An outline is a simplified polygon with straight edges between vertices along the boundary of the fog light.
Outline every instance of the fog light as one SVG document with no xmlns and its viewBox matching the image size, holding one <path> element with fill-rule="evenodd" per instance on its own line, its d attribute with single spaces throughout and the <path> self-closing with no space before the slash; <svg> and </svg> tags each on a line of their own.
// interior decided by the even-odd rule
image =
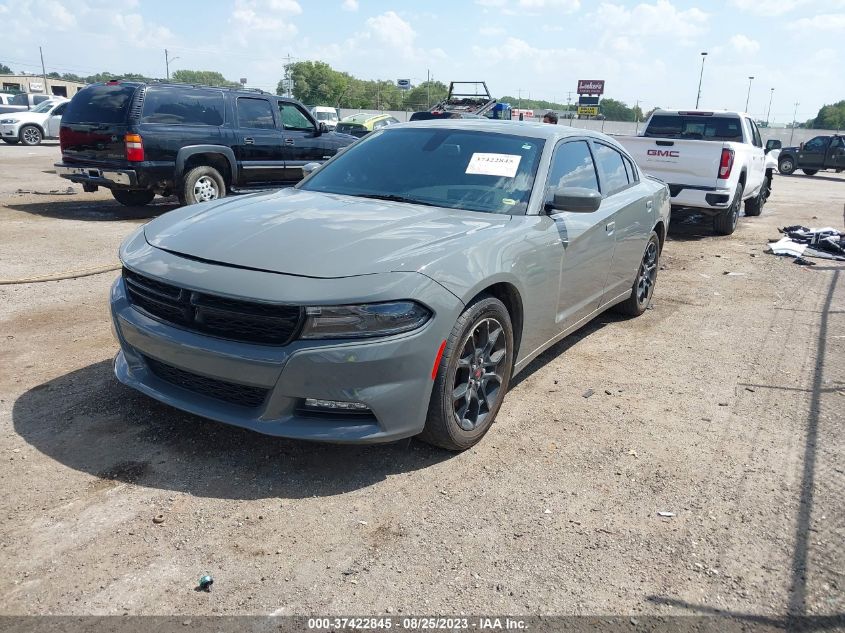
<svg viewBox="0 0 845 633">
<path fill-rule="evenodd" d="M 337 411 L 368 413 L 371 410 L 364 403 L 351 401 L 335 401 L 309 398 L 305 400 L 305 407 L 314 410 Z"/>
</svg>

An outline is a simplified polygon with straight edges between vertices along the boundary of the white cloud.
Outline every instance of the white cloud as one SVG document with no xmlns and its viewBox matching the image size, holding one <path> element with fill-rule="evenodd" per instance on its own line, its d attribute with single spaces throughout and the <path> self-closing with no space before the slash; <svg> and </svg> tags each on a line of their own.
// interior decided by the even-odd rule
<svg viewBox="0 0 845 633">
<path fill-rule="evenodd" d="M 754 54 L 758 52 L 760 48 L 760 43 L 742 34 L 738 34 L 733 36 L 730 40 L 733 47 L 738 53 L 747 54 Z"/>
<path fill-rule="evenodd" d="M 257 33 L 276 39 L 284 39 L 292 37 L 297 34 L 298 29 L 289 19 L 302 13 L 302 7 L 294 0 L 236 0 L 234 9 L 231 15 L 230 22 L 234 25 L 236 34 L 243 44 Z"/>
<path fill-rule="evenodd" d="M 789 29 L 806 34 L 820 31 L 831 32 L 829 31 L 845 33 L 845 13 L 837 14 L 822 14 L 816 15 L 810 18 L 802 18 L 789 25 Z"/>
<path fill-rule="evenodd" d="M 173 34 L 167 27 L 146 22 L 142 16 L 136 13 L 120 14 L 111 15 L 111 23 L 123 40 L 141 48 L 158 47 L 170 43 L 175 39 Z"/>
<path fill-rule="evenodd" d="M 507 2 L 507 0 L 475 0 L 475 3 L 481 6 L 486 7 L 503 7 Z"/>
<path fill-rule="evenodd" d="M 342 4 L 342 10 L 353 12 L 358 11 L 359 7 L 359 3 L 358 0 L 344 0 Z"/>
<path fill-rule="evenodd" d="M 603 34 L 603 43 L 617 36 L 629 37 L 662 34 L 671 34 L 676 41 L 687 42 L 703 34 L 707 29 L 709 15 L 697 8 L 679 10 L 668 0 L 656 0 L 655 4 L 641 3 L 630 9 L 624 6 L 610 3 L 602 3 L 590 17 L 592 21 Z"/>
<path fill-rule="evenodd" d="M 743 11 L 757 15 L 764 16 L 778 16 L 789 12 L 803 5 L 809 4 L 812 0 L 779 0 L 776 2 L 762 2 L 759 0 L 731 0 L 731 5 Z"/>
<path fill-rule="evenodd" d="M 565 13 L 569 13 L 577 11 L 580 7 L 580 0 L 519 0 L 519 6 L 530 9 L 552 9 L 561 11 Z"/>
</svg>

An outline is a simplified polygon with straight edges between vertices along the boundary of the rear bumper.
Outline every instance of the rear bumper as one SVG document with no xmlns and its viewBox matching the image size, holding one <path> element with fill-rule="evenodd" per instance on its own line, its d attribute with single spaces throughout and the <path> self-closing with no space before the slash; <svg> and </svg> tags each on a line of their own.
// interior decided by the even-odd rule
<svg viewBox="0 0 845 633">
<path fill-rule="evenodd" d="M 121 187 L 132 188 L 138 185 L 137 173 L 133 170 L 122 170 L 94 167 L 71 165 L 57 162 L 54 166 L 57 175 L 78 183 L 87 183 L 102 186 L 109 188 Z"/>
<path fill-rule="evenodd" d="M 670 201 L 672 208 L 692 208 L 717 212 L 729 208 L 732 202 L 734 191 L 728 188 L 710 187 L 688 187 L 683 185 L 669 184 L 671 195 Z"/>
</svg>

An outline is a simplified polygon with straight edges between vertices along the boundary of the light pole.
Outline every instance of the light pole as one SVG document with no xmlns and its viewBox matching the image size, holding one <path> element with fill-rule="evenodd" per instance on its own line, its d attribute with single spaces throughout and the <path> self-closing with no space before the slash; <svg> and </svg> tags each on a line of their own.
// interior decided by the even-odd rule
<svg viewBox="0 0 845 633">
<path fill-rule="evenodd" d="M 701 52 L 701 66 L 700 75 L 696 105 L 696 109 L 698 109 L 701 94 L 701 90 L 703 75 L 703 71 L 705 59 L 708 54 L 707 52 Z"/>
<path fill-rule="evenodd" d="M 793 138 L 796 121 L 797 111 L 798 105 L 799 107 L 799 102 L 795 102 L 795 108 L 793 116 L 792 125 L 789 144 L 792 145 Z"/>
<path fill-rule="evenodd" d="M 766 122 L 766 126 L 768 129 L 769 125 L 771 108 L 774 90 L 776 89 L 772 88 L 771 89 L 770 96 L 770 100 L 767 112 Z"/>
<path fill-rule="evenodd" d="M 747 114 L 748 110 L 748 106 L 750 98 L 750 94 L 751 86 L 754 76 L 750 76 L 748 77 L 749 81 L 748 87 L 747 98 L 745 107 L 745 111 Z"/>
<path fill-rule="evenodd" d="M 180 58 L 178 57 L 170 57 L 167 49 L 165 49 L 166 72 L 166 77 L 169 82 L 170 78 L 170 74 L 169 67 L 170 63 Z"/>
</svg>

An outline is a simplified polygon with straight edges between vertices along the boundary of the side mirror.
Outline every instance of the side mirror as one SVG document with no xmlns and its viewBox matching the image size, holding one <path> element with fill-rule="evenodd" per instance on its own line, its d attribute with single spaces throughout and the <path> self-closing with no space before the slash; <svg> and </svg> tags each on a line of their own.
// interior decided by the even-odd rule
<svg viewBox="0 0 845 633">
<path fill-rule="evenodd" d="M 326 133 L 330 131 L 324 122 L 319 122 L 318 125 L 318 135 L 321 135 Z"/>
<path fill-rule="evenodd" d="M 765 148 L 765 152 L 767 153 L 773 150 L 777 150 L 782 148 L 782 142 L 777 139 L 771 139 L 766 142 Z"/>
<path fill-rule="evenodd" d="M 799 145 L 799 150 L 803 150 L 804 144 L 804 142 L 801 142 Z"/>
<path fill-rule="evenodd" d="M 303 176 L 307 176 L 319 169 L 323 164 L 315 162 L 310 162 L 302 166 Z"/>
<path fill-rule="evenodd" d="M 598 192 L 591 189 L 576 187 L 564 187 L 554 191 L 550 201 L 546 203 L 546 208 L 556 211 L 565 211 L 579 213 L 592 213 L 599 209 L 602 201 L 602 195 Z"/>
</svg>

